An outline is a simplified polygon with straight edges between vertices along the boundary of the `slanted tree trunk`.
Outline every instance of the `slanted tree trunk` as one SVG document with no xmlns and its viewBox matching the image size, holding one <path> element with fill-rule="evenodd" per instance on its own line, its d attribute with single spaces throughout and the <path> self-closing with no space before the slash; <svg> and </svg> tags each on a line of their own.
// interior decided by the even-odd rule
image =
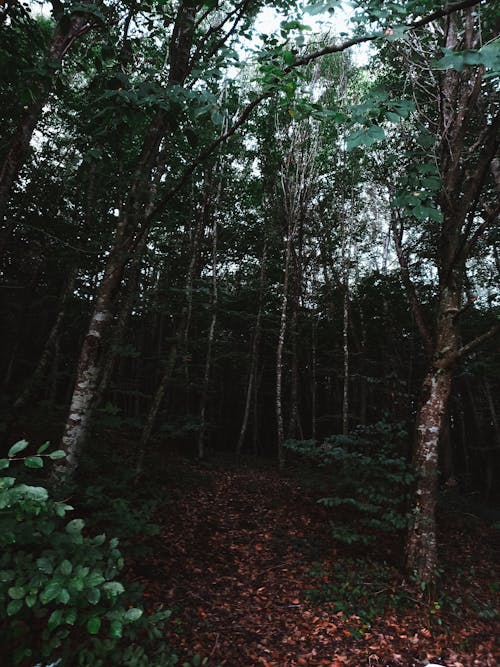
<svg viewBox="0 0 500 667">
<path fill-rule="evenodd" d="M 88 14 L 81 14 L 72 14 L 70 18 L 69 27 L 66 23 L 68 16 L 64 14 L 64 21 L 60 19 L 55 27 L 54 36 L 44 67 L 46 74 L 43 79 L 45 84 L 34 87 L 32 100 L 26 107 L 18 123 L 17 128 L 8 145 L 0 169 L 0 224 L 2 228 L 0 236 L 0 253 L 2 252 L 13 224 L 4 222 L 5 215 L 13 186 L 22 166 L 35 129 L 48 99 L 53 83 L 54 74 L 60 66 L 68 52 L 76 41 L 95 26 Z M 83 5 L 91 0 L 82 0 Z"/>
<path fill-rule="evenodd" d="M 169 120 L 165 111 L 159 111 L 147 131 L 143 144 L 141 155 L 134 173 L 127 200 L 121 211 L 114 242 L 109 254 L 102 278 L 97 290 L 95 304 L 88 330 L 83 342 L 79 357 L 73 394 L 61 444 L 67 455 L 54 470 L 54 478 L 64 478 L 72 474 L 77 467 L 88 426 L 103 362 L 104 342 L 113 321 L 113 314 L 117 295 L 121 286 L 125 269 L 134 247 L 147 232 L 146 227 L 138 237 L 141 222 L 151 221 L 152 211 L 147 219 L 142 201 L 148 200 L 151 177 L 162 141 L 169 125 Z M 173 30 L 170 47 L 169 84 L 182 84 L 189 72 L 191 50 L 194 37 L 196 6 L 188 0 L 179 7 Z"/>
<path fill-rule="evenodd" d="M 18 411 L 30 402 L 40 388 L 58 344 L 61 333 L 62 326 L 66 312 L 66 304 L 73 291 L 76 270 L 71 270 L 65 287 L 60 298 L 58 312 L 47 339 L 42 353 L 35 369 L 28 382 L 22 392 L 13 404 L 14 411 Z"/>
<path fill-rule="evenodd" d="M 139 454 L 136 472 L 137 477 L 142 473 L 145 455 L 157 420 L 158 414 L 163 403 L 174 372 L 180 349 L 184 359 L 185 374 L 187 374 L 188 362 L 187 364 L 189 333 L 191 325 L 193 302 L 193 286 L 195 278 L 201 270 L 200 262 L 201 242 L 208 220 L 210 205 L 210 195 L 207 189 L 200 212 L 192 229 L 190 247 L 190 255 L 185 288 L 185 306 L 181 313 L 179 322 L 170 349 L 164 370 L 150 406 L 139 444 Z"/>
<path fill-rule="evenodd" d="M 252 341 L 251 359 L 246 392 L 244 412 L 241 426 L 236 449 L 236 456 L 241 456 L 246 434 L 251 407 L 254 385 L 257 381 L 258 363 L 258 356 L 261 334 L 261 328 L 264 294 L 264 289 L 267 254 L 267 240 L 264 240 L 261 262 L 261 266 L 259 284 L 259 304 Z"/>
</svg>

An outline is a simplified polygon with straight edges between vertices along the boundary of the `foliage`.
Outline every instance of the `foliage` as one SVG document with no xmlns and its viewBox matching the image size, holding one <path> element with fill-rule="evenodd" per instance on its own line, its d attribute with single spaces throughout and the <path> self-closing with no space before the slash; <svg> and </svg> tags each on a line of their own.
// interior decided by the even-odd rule
<svg viewBox="0 0 500 667">
<path fill-rule="evenodd" d="M 0 479 L 0 544 L 2 551 L 0 558 L 0 618 L 5 656 L 12 654 L 15 664 L 29 657 L 35 660 L 62 659 L 61 665 L 70 664 L 74 650 L 78 650 L 78 664 L 138 666 L 156 664 L 164 666 L 175 664 L 175 659 L 162 644 L 150 656 L 144 646 L 161 636 L 159 628 L 171 612 L 159 610 L 144 619 L 142 608 L 136 606 L 117 577 L 125 564 L 116 538 L 107 540 L 105 534 L 90 536 L 85 533 L 85 523 L 80 517 L 67 521 L 67 515 L 73 508 L 64 502 L 52 499 L 46 487 L 19 482 L 17 477 L 4 475 Z M 30 469 L 42 469 L 45 460 L 57 460 L 65 456 L 61 450 L 49 451 L 49 444 L 45 443 L 31 456 L 19 456 L 29 445 L 23 440 L 13 444 L 8 453 L 8 458 L 0 459 L 0 469 L 7 470 L 19 463 Z"/>
<path fill-rule="evenodd" d="M 377 617 L 384 616 L 389 606 L 399 611 L 409 603 L 408 593 L 402 588 L 395 573 L 387 564 L 358 558 L 344 558 L 335 562 L 330 568 L 326 569 L 321 565 L 314 567 L 311 571 L 311 575 L 318 580 L 318 587 L 308 590 L 307 597 L 317 602 L 330 601 L 334 603 L 336 611 L 341 612 L 347 617 L 353 617 L 351 631 L 358 636 L 366 631 Z"/>
<path fill-rule="evenodd" d="M 329 508 L 336 508 L 335 515 L 341 517 L 331 523 L 333 535 L 341 542 L 367 544 L 375 540 L 375 531 L 393 532 L 402 530 L 407 524 L 407 498 L 414 476 L 401 451 L 406 442 L 407 435 L 402 425 L 379 422 L 371 426 L 359 427 L 349 436 L 339 435 L 330 436 L 322 443 L 311 441 L 287 441 L 287 448 L 313 461 L 329 473 L 332 494 L 317 501 Z"/>
</svg>

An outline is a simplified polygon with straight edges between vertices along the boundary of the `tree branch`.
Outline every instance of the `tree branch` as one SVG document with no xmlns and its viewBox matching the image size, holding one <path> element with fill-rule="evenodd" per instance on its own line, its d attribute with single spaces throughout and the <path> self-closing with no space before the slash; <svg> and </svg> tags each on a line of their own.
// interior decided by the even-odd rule
<svg viewBox="0 0 500 667">
<path fill-rule="evenodd" d="M 477 337 L 468 343 L 458 350 L 456 357 L 460 359 L 466 356 L 479 346 L 489 339 L 500 333 L 500 323 L 491 328 L 483 334 Z"/>
<path fill-rule="evenodd" d="M 393 239 L 401 271 L 401 276 L 415 321 L 423 342 L 426 357 L 430 360 L 433 354 L 433 346 L 432 339 L 423 317 L 421 306 L 417 298 L 415 288 L 409 270 L 407 257 L 402 247 L 402 225 L 400 230 L 398 229 L 397 220 L 398 213 L 395 209 L 391 209 L 391 227 Z"/>
<path fill-rule="evenodd" d="M 236 133 L 239 128 L 243 125 L 254 110 L 263 101 L 273 94 L 274 90 L 268 90 L 263 92 L 247 105 L 231 128 L 222 134 L 197 156 L 185 170 L 178 180 L 164 195 L 158 203 L 144 219 L 135 238 L 130 240 L 132 252 L 137 245 L 141 237 L 146 234 L 153 223 L 155 217 L 163 211 L 171 197 L 181 190 L 184 185 L 196 170 L 219 146 Z M 356 45 L 373 41 L 382 37 L 381 32 L 373 35 L 352 38 L 336 45 L 331 45 L 298 59 L 293 64 L 283 68 L 283 74 L 288 74 L 293 70 L 328 54 L 342 52 Z M 456 11 L 479 4 L 482 0 L 464 0 L 460 2 L 447 5 L 441 9 L 435 11 L 421 19 L 404 25 L 409 29 L 414 29 L 424 26 L 437 19 L 451 14 Z"/>
<path fill-rule="evenodd" d="M 379 32 L 372 35 L 356 37 L 346 41 L 337 45 L 330 45 L 301 58 L 297 58 L 293 64 L 284 69 L 285 74 L 289 72 L 294 68 L 305 65 L 323 56 L 344 51 L 356 45 L 369 42 L 374 41 L 383 37 L 383 33 Z M 448 4 L 444 7 L 435 11 L 419 20 L 402 25 L 409 30 L 413 30 L 424 26 L 438 19 L 449 15 L 457 11 L 480 4 L 481 0 L 462 0 L 462 2 Z"/>
</svg>

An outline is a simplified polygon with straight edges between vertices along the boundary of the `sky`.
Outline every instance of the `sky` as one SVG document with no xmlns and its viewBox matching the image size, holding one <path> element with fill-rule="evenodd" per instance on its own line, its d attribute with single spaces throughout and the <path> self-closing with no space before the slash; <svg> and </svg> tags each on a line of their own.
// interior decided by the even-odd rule
<svg viewBox="0 0 500 667">
<path fill-rule="evenodd" d="M 352 29 L 350 26 L 350 19 L 353 14 L 353 9 L 346 3 L 341 7 L 337 8 L 333 13 L 323 13 L 314 15 L 304 14 L 303 23 L 311 27 L 313 33 L 326 33 L 331 32 L 335 37 L 343 32 L 349 34 Z M 271 7 L 265 7 L 258 16 L 256 22 L 256 27 L 258 32 L 268 34 L 279 30 L 279 25 L 287 16 L 277 13 L 277 10 Z M 354 64 L 358 66 L 363 66 L 368 63 L 370 47 L 368 43 L 351 49 Z"/>
</svg>

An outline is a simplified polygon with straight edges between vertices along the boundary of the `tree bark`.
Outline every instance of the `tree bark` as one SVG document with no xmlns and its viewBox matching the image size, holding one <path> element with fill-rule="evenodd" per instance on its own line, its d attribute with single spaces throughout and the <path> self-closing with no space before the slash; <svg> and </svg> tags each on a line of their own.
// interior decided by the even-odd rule
<svg viewBox="0 0 500 667">
<path fill-rule="evenodd" d="M 13 404 L 14 411 L 17 411 L 24 407 L 33 397 L 39 388 L 45 376 L 51 360 L 58 344 L 65 315 L 65 310 L 66 304 L 73 291 L 76 270 L 71 270 L 65 287 L 59 301 L 59 307 L 57 315 L 51 329 L 43 350 L 36 367 L 29 381 L 20 395 Z"/>
<path fill-rule="evenodd" d="M 61 446 L 68 454 L 54 470 L 54 479 L 66 478 L 72 475 L 78 465 L 90 418 L 103 362 L 104 340 L 111 326 L 117 294 L 121 286 L 125 269 L 134 249 L 146 237 L 148 226 L 138 235 L 141 219 L 150 221 L 154 209 L 145 212 L 144 202 L 150 198 L 146 195 L 151 187 L 151 175 L 157 161 L 161 144 L 170 122 L 165 111 L 160 110 L 147 130 L 139 160 L 133 176 L 126 202 L 120 213 L 115 240 L 109 254 L 102 279 L 98 287 L 93 314 L 80 352 L 74 389 L 70 404 L 69 415 L 64 428 Z M 189 58 L 194 36 L 196 7 L 192 0 L 187 0 L 179 6 L 170 44 L 168 84 L 182 84 L 189 72 Z"/>
<path fill-rule="evenodd" d="M 210 326 L 207 339 L 207 345 L 205 365 L 201 398 L 200 399 L 200 424 L 198 436 L 198 458 L 202 460 L 205 456 L 206 413 L 210 383 L 210 378 L 216 325 L 217 321 L 218 299 L 217 272 L 217 251 L 218 229 L 218 214 L 215 212 L 212 229 L 212 280 L 211 317 Z M 219 200 L 222 184 L 219 182 L 217 201 Z"/>
<path fill-rule="evenodd" d="M 27 106 L 19 121 L 16 131 L 11 139 L 0 167 L 0 224 L 2 228 L 0 236 L 0 255 L 7 241 L 13 223 L 5 223 L 5 216 L 13 185 L 24 162 L 25 156 L 35 129 L 48 99 L 52 86 L 54 73 L 59 68 L 67 53 L 78 38 L 94 27 L 87 14 L 80 14 L 71 16 L 69 28 L 64 30 L 60 21 L 56 26 L 53 40 L 48 53 L 45 66 L 51 76 L 43 86 L 39 85 L 34 92 L 34 98 Z M 90 0 L 83 0 L 84 4 Z"/>
<path fill-rule="evenodd" d="M 436 511 L 438 487 L 438 446 L 445 422 L 454 371 L 460 360 L 497 331 L 497 326 L 462 347 L 460 339 L 460 316 L 463 311 L 464 278 L 466 261 L 483 225 L 472 230 L 485 177 L 498 147 L 498 115 L 492 118 L 487 112 L 478 119 L 473 116 L 481 105 L 477 105 L 481 92 L 482 68 L 460 72 L 450 69 L 442 74 L 440 94 L 439 118 L 440 142 L 437 156 L 442 180 L 439 202 L 443 218 L 438 249 L 439 293 L 432 361 L 423 383 L 422 404 L 417 416 L 414 460 L 417 476 L 413 520 L 408 532 L 406 546 L 407 565 L 410 572 L 414 572 L 424 584 L 431 584 L 435 579 L 437 567 Z M 446 40 L 445 45 L 447 49 L 470 48 L 474 41 L 471 15 L 465 18 L 464 25 L 459 28 L 457 15 L 447 17 L 445 30 Z M 469 132 L 477 132 L 478 121 L 481 140 L 476 141 L 474 153 L 468 151 L 466 140 Z"/>
<path fill-rule="evenodd" d="M 288 289 L 291 254 L 292 242 L 292 230 L 289 229 L 286 245 L 285 254 L 285 265 L 283 279 L 279 329 L 276 356 L 276 388 L 275 407 L 277 427 L 278 465 L 281 470 L 284 465 L 284 444 L 285 440 L 283 414 L 283 354 L 287 321 Z"/>
<path fill-rule="evenodd" d="M 262 314 L 263 308 L 265 275 L 267 255 L 267 240 L 264 240 L 264 244 L 262 253 L 259 286 L 259 306 L 257 314 L 252 342 L 251 360 L 246 393 L 244 412 L 241 426 L 236 449 L 236 455 L 239 457 L 242 451 L 249 419 L 253 390 L 256 379 L 258 359 L 258 352 L 260 343 Z"/>
</svg>

